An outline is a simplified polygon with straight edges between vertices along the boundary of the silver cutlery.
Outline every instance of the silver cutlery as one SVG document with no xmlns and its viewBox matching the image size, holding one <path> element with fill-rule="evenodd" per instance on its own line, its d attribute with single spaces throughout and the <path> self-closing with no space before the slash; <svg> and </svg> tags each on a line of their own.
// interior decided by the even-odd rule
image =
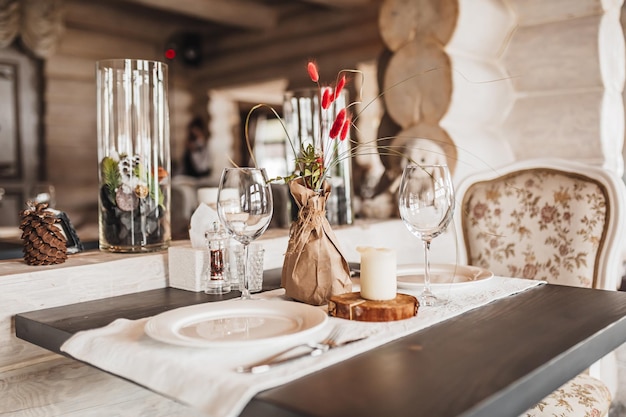
<svg viewBox="0 0 626 417">
<path fill-rule="evenodd" d="M 316 343 L 308 343 L 294 346 L 263 360 L 250 365 L 237 367 L 236 371 L 240 373 L 260 373 L 268 371 L 275 366 L 306 357 L 313 357 L 321 355 L 331 349 L 343 346 L 365 339 L 367 337 L 362 337 L 345 341 L 341 341 L 342 330 L 336 326 L 325 339 Z M 288 353 L 301 348 L 307 348 L 308 351 L 294 355 L 284 356 Z"/>
</svg>

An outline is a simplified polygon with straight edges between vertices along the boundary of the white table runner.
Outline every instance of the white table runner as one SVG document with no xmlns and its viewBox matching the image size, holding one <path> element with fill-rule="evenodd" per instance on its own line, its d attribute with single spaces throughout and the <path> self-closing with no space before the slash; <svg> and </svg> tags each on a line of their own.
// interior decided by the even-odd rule
<svg viewBox="0 0 626 417">
<path fill-rule="evenodd" d="M 144 333 L 144 326 L 148 318 L 137 320 L 118 319 L 106 327 L 77 333 L 61 346 L 61 350 L 77 359 L 134 382 L 200 410 L 212 417 L 230 417 L 238 415 L 246 405 L 258 392 L 281 385 L 341 361 L 465 312 L 539 285 L 544 282 L 510 278 L 495 277 L 488 280 L 457 289 L 452 285 L 446 290 L 438 289 L 437 295 L 448 298 L 448 303 L 438 307 L 420 307 L 417 317 L 405 320 L 380 323 L 355 322 L 331 317 L 325 326 L 305 340 L 294 339 L 294 343 L 322 340 L 334 326 L 340 325 L 346 330 L 345 339 L 369 335 L 365 340 L 329 351 L 321 356 L 309 357 L 275 368 L 268 372 L 260 374 L 241 374 L 234 371 L 236 367 L 261 360 L 289 346 L 286 345 L 266 344 L 256 347 L 234 348 L 195 348 L 170 345 L 153 340 Z M 279 289 L 257 295 L 257 298 L 274 299 L 284 299 L 284 289 Z M 398 291 L 417 296 L 416 292 L 402 289 Z M 219 303 L 245 302 L 236 299 Z M 358 292 L 358 285 L 353 289 Z"/>
</svg>

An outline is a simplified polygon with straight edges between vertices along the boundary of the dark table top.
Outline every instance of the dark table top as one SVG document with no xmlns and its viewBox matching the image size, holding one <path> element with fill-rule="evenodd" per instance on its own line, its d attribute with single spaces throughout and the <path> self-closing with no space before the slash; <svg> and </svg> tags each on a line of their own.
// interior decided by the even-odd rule
<svg viewBox="0 0 626 417">
<path fill-rule="evenodd" d="M 387 344 L 282 386 L 259 393 L 243 411 L 242 416 L 389 416 L 517 416 L 600 358 L 626 341 L 626 293 L 550 285 L 542 285 L 471 311 Z M 58 353 L 60 345 L 77 331 L 104 326 L 119 317 L 134 319 L 150 316 L 176 307 L 239 296 L 236 291 L 222 297 L 166 288 L 20 314 L 15 317 L 16 336 Z M 269 289 L 278 286 L 280 270 L 266 272 L 265 287 Z"/>
</svg>

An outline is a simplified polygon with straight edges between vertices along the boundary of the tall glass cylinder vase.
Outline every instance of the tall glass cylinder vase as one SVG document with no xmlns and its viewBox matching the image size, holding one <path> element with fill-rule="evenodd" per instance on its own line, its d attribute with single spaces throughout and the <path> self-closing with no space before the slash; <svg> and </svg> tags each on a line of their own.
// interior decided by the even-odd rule
<svg viewBox="0 0 626 417">
<path fill-rule="evenodd" d="M 329 138 L 330 129 L 338 112 L 348 104 L 348 91 L 344 90 L 330 106 L 327 110 L 322 110 L 320 103 L 319 89 L 303 89 L 285 92 L 283 112 L 288 133 L 294 144 L 296 153 L 302 145 L 313 144 L 315 148 L 325 155 L 325 164 L 329 161 L 338 161 L 326 167 L 330 170 L 328 182 L 331 187 L 331 191 L 326 204 L 326 216 L 330 224 L 335 225 L 352 224 L 354 219 L 352 204 L 351 157 L 350 159 L 351 143 L 349 135 L 343 140 Z M 292 158 L 289 162 L 289 170 L 295 169 L 295 162 Z"/>
<path fill-rule="evenodd" d="M 114 252 L 148 252 L 167 248 L 171 239 L 170 222 L 170 140 L 167 65 L 160 62 L 128 59 L 98 61 L 96 70 L 97 80 L 97 118 L 98 140 L 99 182 L 99 249 Z"/>
</svg>

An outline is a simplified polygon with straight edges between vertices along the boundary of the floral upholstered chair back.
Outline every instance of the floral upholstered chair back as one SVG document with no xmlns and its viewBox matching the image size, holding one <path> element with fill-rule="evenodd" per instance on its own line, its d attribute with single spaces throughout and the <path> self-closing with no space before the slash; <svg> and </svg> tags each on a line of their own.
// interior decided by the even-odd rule
<svg viewBox="0 0 626 417">
<path fill-rule="evenodd" d="M 468 264 L 479 266 L 500 275 L 546 281 L 550 283 L 586 287 L 616 289 L 620 280 L 621 250 L 616 249 L 617 237 L 622 229 L 624 196 L 621 180 L 607 173 L 605 179 L 600 169 L 565 162 L 568 169 L 552 167 L 548 164 L 533 166 L 527 162 L 509 170 L 504 174 L 470 183 L 459 195 L 461 223 Z M 590 169 L 595 175 L 584 174 Z"/>
</svg>

